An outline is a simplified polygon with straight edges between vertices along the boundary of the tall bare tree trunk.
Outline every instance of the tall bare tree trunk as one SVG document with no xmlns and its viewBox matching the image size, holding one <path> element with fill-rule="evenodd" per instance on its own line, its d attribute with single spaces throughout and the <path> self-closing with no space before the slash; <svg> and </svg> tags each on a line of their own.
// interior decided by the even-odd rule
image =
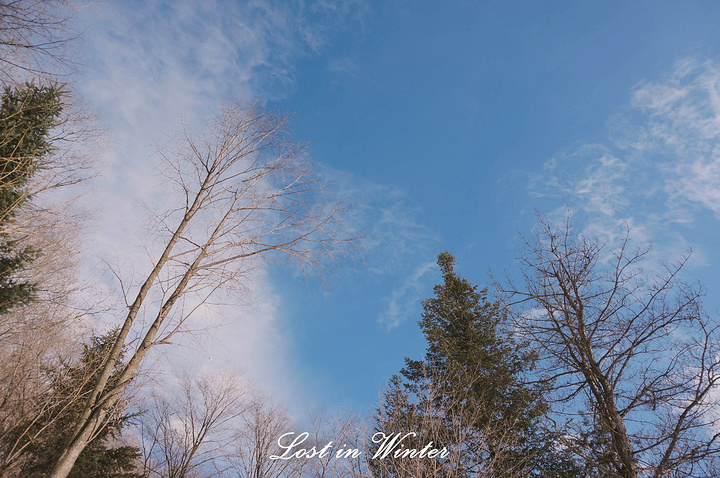
<svg viewBox="0 0 720 478">
<path fill-rule="evenodd" d="M 178 332 L 191 313 L 175 306 L 188 294 L 201 295 L 203 303 L 217 289 L 243 277 L 242 263 L 252 257 L 278 253 L 312 266 L 321 266 L 325 259 L 345 251 L 353 239 L 344 239 L 335 224 L 337 205 L 327 202 L 310 171 L 310 166 L 302 153 L 303 148 L 285 139 L 286 118 L 265 113 L 254 105 L 234 104 L 224 107 L 210 124 L 208 135 L 196 140 L 186 133 L 183 140 L 187 145 L 172 155 L 163 154 L 184 204 L 169 205 L 169 213 L 161 218 L 163 229 L 173 232 L 133 301 L 113 347 L 74 427 L 74 433 L 53 470 L 51 478 L 65 478 L 80 454 L 102 426 L 137 373 L 148 351 L 156 345 L 169 343 L 169 339 Z M 159 303 L 152 322 L 122 370 L 117 370 L 129 333 L 138 325 L 136 319 L 141 309 L 152 307 L 151 303 Z M 148 301 L 151 294 L 160 295 L 160 301 Z M 175 217 L 176 225 L 168 224 Z"/>
</svg>

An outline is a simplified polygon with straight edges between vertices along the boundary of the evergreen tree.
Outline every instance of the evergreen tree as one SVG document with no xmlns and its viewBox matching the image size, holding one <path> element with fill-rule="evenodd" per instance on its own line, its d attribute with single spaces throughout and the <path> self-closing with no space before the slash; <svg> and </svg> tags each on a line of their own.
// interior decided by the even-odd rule
<svg viewBox="0 0 720 478">
<path fill-rule="evenodd" d="M 40 253 L 30 246 L 21 244 L 21 238 L 9 232 L 9 227 L 16 215 L 19 207 L 28 200 L 28 183 L 36 171 L 43 167 L 43 162 L 54 149 L 49 139 L 50 130 L 57 124 L 62 107 L 63 90 L 59 85 L 39 86 L 29 83 L 22 87 L 12 89 L 5 87 L 0 108 L 0 314 L 4 313 L 16 306 L 29 302 L 33 297 L 35 285 L 24 281 L 18 277 L 18 273 Z"/>
<path fill-rule="evenodd" d="M 73 431 L 72 424 L 81 411 L 88 392 L 96 382 L 100 366 L 107 356 L 117 334 L 116 330 L 105 335 L 92 338 L 90 344 L 85 345 L 78 364 L 64 364 L 58 369 L 47 370 L 53 385 L 54 399 L 46 414 L 31 423 L 21 423 L 15 428 L 16 432 L 10 436 L 18 445 L 26 448 L 27 459 L 19 476 L 31 478 L 47 477 Z M 73 478 L 141 478 L 145 475 L 134 473 L 136 462 L 140 455 L 139 448 L 132 446 L 113 446 L 113 441 L 117 438 L 132 416 L 126 414 L 121 405 L 117 405 L 110 418 L 98 432 L 79 457 L 69 476 Z"/>
<path fill-rule="evenodd" d="M 435 297 L 423 301 L 423 316 L 419 323 L 428 344 L 425 360 L 406 359 L 406 367 L 393 380 L 378 412 L 376 430 L 384 433 L 414 431 L 419 435 L 409 446 L 423 446 L 432 440 L 436 449 L 445 446 L 452 452 L 445 460 L 424 459 L 424 469 L 407 470 L 407 460 L 370 461 L 370 465 L 376 477 L 426 476 L 461 477 L 479 476 L 512 477 L 550 476 L 554 477 L 580 476 L 572 461 L 555 447 L 552 434 L 543 431 L 541 423 L 549 408 L 542 398 L 543 388 L 526 383 L 524 377 L 534 366 L 536 355 L 512 338 L 503 328 L 506 324 L 505 313 L 498 304 L 487 300 L 487 290 L 480 290 L 455 272 L 455 258 L 445 251 L 438 259 L 444 282 L 434 287 Z"/>
</svg>

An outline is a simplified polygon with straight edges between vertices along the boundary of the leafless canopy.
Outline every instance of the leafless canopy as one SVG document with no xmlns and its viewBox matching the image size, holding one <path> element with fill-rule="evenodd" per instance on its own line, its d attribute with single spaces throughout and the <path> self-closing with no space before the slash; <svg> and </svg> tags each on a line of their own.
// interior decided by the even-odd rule
<svg viewBox="0 0 720 478">
<path fill-rule="evenodd" d="M 15 279 L 34 285 L 33 301 L 3 313 L 0 327 L 0 475 L 10 476 L 28 460 L 30 445 L 46 439 L 52 426 L 35 426 L 39 420 L 52 416 L 51 422 L 58 419 L 67 407 L 59 401 L 47 371 L 58 368 L 60 363 L 69 364 L 80 354 L 76 325 L 92 307 L 78 297 L 83 284 L 78 279 L 76 268 L 82 236 L 81 220 L 72 208 L 74 194 L 60 191 L 66 186 L 78 183 L 87 176 L 90 162 L 85 150 L 79 143 L 95 136 L 85 115 L 66 103 L 68 97 L 66 88 L 58 87 L 61 93 L 59 103 L 50 107 L 62 107 L 58 120 L 48 134 L 49 153 L 41 157 L 19 158 L 13 155 L 3 159 L 5 164 L 0 180 L 3 187 L 15 189 L 19 193 L 14 203 L 8 204 L 0 216 L 0 232 L 7 243 L 13 242 L 20 248 L 30 248 L 41 253 L 25 267 L 11 271 Z M 12 115 L 3 119 L 3 133 L 0 144 L 6 145 L 16 137 L 31 134 L 32 124 L 22 131 L 15 129 L 27 122 L 13 122 L 16 114 L 33 114 L 28 97 L 18 96 L 20 103 Z M 31 159 L 35 167 L 31 178 L 14 183 L 14 168 L 27 159 Z M 33 88 L 17 88 L 30 94 Z M 82 400 L 80 395 L 64 398 Z M 0 8 L 8 8 L 6 2 Z"/>
<path fill-rule="evenodd" d="M 277 444 L 277 438 L 295 428 L 289 412 L 282 406 L 274 402 L 269 398 L 258 393 L 249 403 L 245 413 L 241 416 L 236 428 L 233 443 L 227 456 L 229 475 L 245 478 L 288 478 L 292 476 L 300 476 L 299 470 L 303 464 L 303 460 L 271 460 L 269 456 L 278 455 L 281 451 Z"/>
<path fill-rule="evenodd" d="M 334 414 L 325 409 L 311 415 L 305 425 L 300 425 L 283 406 L 235 376 L 220 373 L 212 376 L 199 376 L 180 380 L 181 393 L 158 396 L 151 400 L 147 409 L 138 419 L 141 423 L 141 440 L 144 459 L 143 471 L 150 477 L 201 478 L 371 478 L 363 452 L 340 458 L 336 456 L 336 450 L 362 449 L 368 435 L 364 423 L 359 416 L 348 414 Z M 289 432 L 299 434 L 299 430 L 307 430 L 308 436 L 301 448 L 321 450 L 328 443 L 332 444 L 331 453 L 310 458 L 270 459 L 285 452 L 278 444 L 278 439 Z"/>
<path fill-rule="evenodd" d="M 69 65 L 67 49 L 71 41 L 77 36 L 73 28 L 72 20 L 77 8 L 72 0 L 2 0 L 0 4 L 0 82 L 8 84 L 17 81 L 24 81 L 29 77 L 42 77 L 54 74 L 63 69 L 67 70 Z"/>
<path fill-rule="evenodd" d="M 250 390 L 242 386 L 230 375 L 218 374 L 214 376 L 183 377 L 179 382 L 176 396 L 155 396 L 148 409 L 140 417 L 142 424 L 142 450 L 144 457 L 143 472 L 152 477 L 185 478 L 192 476 L 223 476 L 211 474 L 214 470 L 221 474 L 223 470 L 216 469 L 233 438 L 231 428 L 234 420 L 246 413 Z"/>
<path fill-rule="evenodd" d="M 345 237 L 338 223 L 338 206 L 326 196 L 323 187 L 314 177 L 304 149 L 288 140 L 287 117 L 265 112 L 257 105 L 238 103 L 222 107 L 216 117 L 208 123 L 206 134 L 199 137 L 186 132 L 179 148 L 162 154 L 175 190 L 166 196 L 167 209 L 157 214 L 161 239 L 151 268 L 140 285 L 124 284 L 128 300 L 128 311 L 105 369 L 76 426 L 75 437 L 63 454 L 52 477 L 66 477 L 76 458 L 127 385 L 132 381 L 148 351 L 156 345 L 168 344 L 173 336 L 184 328 L 189 317 L 219 289 L 238 282 L 262 258 L 288 258 L 303 266 L 321 267 L 345 252 L 353 240 Z M 140 336 L 116 387 L 106 387 L 112 369 L 132 329 Z M 150 318 L 148 325 L 141 324 L 139 317 Z"/>
<path fill-rule="evenodd" d="M 720 346 L 717 321 L 709 318 L 701 308 L 699 287 L 682 282 L 678 276 L 687 259 L 673 266 L 661 265 L 662 272 L 651 277 L 640 267 L 650 251 L 649 247 L 631 249 L 629 235 L 612 251 L 605 244 L 576 233 L 569 221 L 558 227 L 542 216 L 534 236 L 528 240 L 520 262 L 523 268 L 524 287 L 510 283 L 504 289 L 519 332 L 532 339 L 545 356 L 550 369 L 548 378 L 555 381 L 559 412 L 576 417 L 568 422 L 564 442 L 602 476 L 614 477 L 661 476 L 686 477 L 704 475 L 720 453 L 718 426 L 718 387 L 720 383 Z"/>
</svg>

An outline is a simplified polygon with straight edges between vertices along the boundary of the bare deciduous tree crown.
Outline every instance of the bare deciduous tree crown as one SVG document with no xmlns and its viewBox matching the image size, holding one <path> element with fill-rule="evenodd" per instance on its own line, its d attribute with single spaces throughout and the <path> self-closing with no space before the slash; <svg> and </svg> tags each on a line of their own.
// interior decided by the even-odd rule
<svg viewBox="0 0 720 478">
<path fill-rule="evenodd" d="M 185 131 L 182 147 L 160 152 L 169 172 L 168 177 L 178 193 L 179 203 L 169 205 L 166 212 L 157 215 L 165 232 L 162 246 L 151 269 L 128 302 L 128 312 L 100 379 L 75 426 L 75 435 L 52 474 L 55 478 L 67 476 L 75 460 L 97 428 L 106 420 L 108 412 L 137 373 L 148 351 L 157 345 L 168 344 L 174 335 L 181 331 L 192 313 L 219 289 L 237 282 L 261 258 L 289 258 L 302 266 L 321 267 L 347 252 L 355 241 L 345 235 L 338 221 L 339 204 L 328 199 L 323 187 L 314 176 L 304 149 L 288 139 L 286 116 L 264 112 L 258 105 L 239 102 L 222 107 L 214 118 L 208 122 L 206 134 L 197 136 Z M 107 387 L 108 378 L 132 330 L 140 336 L 116 386 Z M 141 314 L 152 319 L 143 327 L 138 320 Z"/>
<path fill-rule="evenodd" d="M 583 419 L 568 422 L 564 443 L 604 476 L 630 477 L 643 476 L 690 476 L 698 470 L 707 470 L 720 455 L 718 437 L 717 391 L 720 384 L 720 345 L 717 322 L 702 311 L 699 288 L 683 282 L 679 275 L 686 258 L 673 266 L 663 265 L 664 272 L 652 277 L 645 274 L 641 266 L 649 253 L 649 247 L 631 248 L 629 231 L 617 247 L 608 253 L 605 244 L 574 232 L 569 218 L 560 227 L 541 216 L 535 236 L 528 240 L 521 260 L 524 282 L 522 288 L 511 281 L 503 289 L 518 331 L 531 339 L 544 354 L 548 379 L 556 384 L 556 411 Z"/>
</svg>

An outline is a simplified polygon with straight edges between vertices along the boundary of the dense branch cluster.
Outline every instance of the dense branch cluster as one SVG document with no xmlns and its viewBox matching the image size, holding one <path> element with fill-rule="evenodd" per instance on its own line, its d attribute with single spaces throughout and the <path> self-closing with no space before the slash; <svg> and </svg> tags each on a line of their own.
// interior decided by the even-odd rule
<svg viewBox="0 0 720 478">
<path fill-rule="evenodd" d="M 530 308 L 516 308 L 515 322 L 518 329 L 540 347 L 547 359 L 545 378 L 555 384 L 554 396 L 557 412 L 582 419 L 569 422 L 563 442 L 582 457 L 603 476 L 699 476 L 712 470 L 700 471 L 712 466 L 720 451 L 718 430 L 717 395 L 720 377 L 720 346 L 717 321 L 707 316 L 700 306 L 701 289 L 680 280 L 680 272 L 686 260 L 674 266 L 663 265 L 660 273 L 649 277 L 641 267 L 650 250 L 646 247 L 631 249 L 629 235 L 610 252 L 604 244 L 574 232 L 570 223 L 557 226 L 542 218 L 534 238 L 528 241 L 521 263 L 524 267 L 524 289 L 511 285 L 506 291 L 510 301 L 529 304 Z M 592 440 L 598 440 L 606 445 L 599 448 Z"/>
</svg>

